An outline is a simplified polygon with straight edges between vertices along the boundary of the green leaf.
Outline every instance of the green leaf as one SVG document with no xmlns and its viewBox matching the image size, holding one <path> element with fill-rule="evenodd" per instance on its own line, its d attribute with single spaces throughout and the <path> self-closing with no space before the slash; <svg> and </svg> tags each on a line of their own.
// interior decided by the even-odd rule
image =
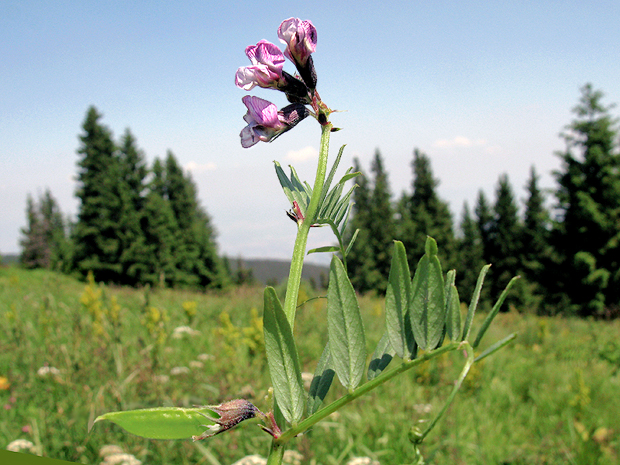
<svg viewBox="0 0 620 465">
<path fill-rule="evenodd" d="M 480 296 L 482 286 L 485 277 L 491 265 L 487 264 L 482 268 L 478 278 L 470 304 L 466 318 L 465 325 L 463 329 L 463 341 L 468 340 L 471 327 L 473 320 Z"/>
<path fill-rule="evenodd" d="M 152 439 L 185 439 L 201 435 L 205 430 L 205 426 L 216 424 L 203 415 L 208 415 L 214 418 L 219 418 L 218 414 L 207 408 L 187 408 L 164 407 L 156 408 L 114 412 L 107 413 L 98 417 L 94 422 L 108 420 L 120 426 L 128 432 L 135 435 Z"/>
<path fill-rule="evenodd" d="M 326 196 L 327 196 L 330 187 L 338 167 L 343 154 L 344 149 L 346 145 L 343 145 L 339 150 L 338 154 L 335 159 L 329 174 L 323 185 L 323 190 L 320 204 L 323 204 Z"/>
<path fill-rule="evenodd" d="M 277 176 L 286 196 L 291 204 L 297 199 L 293 194 L 294 187 L 293 186 L 289 179 L 286 175 L 278 162 L 274 161 L 275 168 Z"/>
<path fill-rule="evenodd" d="M 382 337 L 376 347 L 369 364 L 367 376 L 368 380 L 370 380 L 374 378 L 387 368 L 396 353 L 390 343 L 387 331 Z"/>
<path fill-rule="evenodd" d="M 477 362 L 492 354 L 508 344 L 517 337 L 517 333 L 513 333 L 508 336 L 488 347 L 488 348 L 475 358 L 475 362 Z"/>
<path fill-rule="evenodd" d="M 276 401 L 285 419 L 293 425 L 301 419 L 305 406 L 305 397 L 301 377 L 301 371 L 296 347 L 291 328 L 275 291 L 272 287 L 267 287 L 264 292 L 264 329 L 265 349 Z"/>
<path fill-rule="evenodd" d="M 513 285 L 520 277 L 515 275 L 510 281 L 506 287 L 501 294 L 498 300 L 493 307 L 483 322 L 481 327 L 478 332 L 477 336 L 474 343 L 472 347 L 476 348 L 479 344 L 482 338 L 493 320 L 497 314 L 507 295 L 509 291 Z"/>
<path fill-rule="evenodd" d="M 405 327 L 412 325 L 410 319 L 406 317 L 412 297 L 412 290 L 411 275 L 409 269 L 405 248 L 402 242 L 395 240 L 385 300 L 386 316 L 386 330 L 391 346 L 399 357 L 405 358 L 405 354 L 410 354 L 414 341 L 407 338 L 413 333 Z"/>
<path fill-rule="evenodd" d="M 329 283 L 327 293 L 327 317 L 329 342 L 332 359 L 332 365 L 342 385 L 350 392 L 358 386 L 362 379 L 364 373 L 366 360 L 366 351 L 364 329 L 359 307 L 355 292 L 342 263 L 338 257 L 333 256 L 330 267 Z"/>
<path fill-rule="evenodd" d="M 304 216 L 311 196 L 311 189 L 307 188 L 300 180 L 296 172 L 292 166 L 290 166 L 291 172 L 290 180 L 286 175 L 278 162 L 274 161 L 275 168 L 277 176 L 286 196 L 292 205 L 295 200 L 298 204 L 301 211 Z"/>
<path fill-rule="evenodd" d="M 413 280 L 413 295 L 410 306 L 410 315 L 414 337 L 419 348 L 426 351 L 434 350 L 440 342 L 443 336 L 445 317 L 444 281 L 440 263 L 437 254 L 437 246 L 434 239 L 427 237 L 425 248 L 425 253 L 419 262 Z"/>
<path fill-rule="evenodd" d="M 308 398 L 308 415 L 311 415 L 319 409 L 323 402 L 331 386 L 335 372 L 331 367 L 331 354 L 328 342 L 319 360 L 310 386 Z"/>
<path fill-rule="evenodd" d="M 349 255 L 350 252 L 357 237 L 360 230 L 359 228 L 357 229 L 356 229 L 346 249 L 345 255 Z"/>
<path fill-rule="evenodd" d="M 446 289 L 446 332 L 451 341 L 455 342 L 461 340 L 462 335 L 461 318 L 460 303 L 458 291 L 455 285 L 455 277 L 456 273 L 455 270 L 448 271 Z"/>
<path fill-rule="evenodd" d="M 307 254 L 317 253 L 330 252 L 336 253 L 340 251 L 340 248 L 335 246 L 324 246 L 322 247 L 316 248 L 309 250 L 308 250 Z"/>
</svg>

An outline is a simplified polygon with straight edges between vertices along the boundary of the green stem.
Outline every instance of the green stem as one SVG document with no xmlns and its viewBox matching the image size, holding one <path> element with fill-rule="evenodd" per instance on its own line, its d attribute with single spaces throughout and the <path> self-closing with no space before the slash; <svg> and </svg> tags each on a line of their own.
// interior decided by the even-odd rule
<svg viewBox="0 0 620 465">
<path fill-rule="evenodd" d="M 332 123 L 328 123 L 322 126 L 318 166 L 311 199 L 303 222 L 298 226 L 298 230 L 294 246 L 287 286 L 284 307 L 285 314 L 292 329 L 294 325 L 298 296 L 304 260 L 306 253 L 307 240 L 310 228 L 314 222 L 317 214 L 326 176 L 330 134 L 332 127 Z"/>
<path fill-rule="evenodd" d="M 273 439 L 271 446 L 269 455 L 267 461 L 267 465 L 280 465 L 282 462 L 285 449 L 283 446 L 278 444 Z"/>
<path fill-rule="evenodd" d="M 458 346 L 466 351 L 467 358 L 465 364 L 449 396 L 440 412 L 437 415 L 429 424 L 419 439 L 418 443 L 422 441 L 425 438 L 448 409 L 454 399 L 470 369 L 474 362 L 474 350 L 468 342 L 463 342 Z"/>
<path fill-rule="evenodd" d="M 440 348 L 411 361 L 403 361 L 400 366 L 384 373 L 360 386 L 351 393 L 344 396 L 325 407 L 282 434 L 275 442 L 283 444 L 291 439 L 307 430 L 315 424 L 341 408 L 345 405 L 351 402 L 402 373 L 425 362 L 445 353 L 459 349 L 463 344 L 470 345 L 466 343 L 454 342 Z M 461 383 L 463 381 L 459 378 Z"/>
</svg>

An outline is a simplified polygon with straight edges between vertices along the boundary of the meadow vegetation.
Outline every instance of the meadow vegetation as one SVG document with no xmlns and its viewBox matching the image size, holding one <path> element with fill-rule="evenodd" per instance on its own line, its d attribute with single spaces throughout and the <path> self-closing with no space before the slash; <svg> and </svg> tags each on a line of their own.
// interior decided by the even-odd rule
<svg viewBox="0 0 620 465">
<path fill-rule="evenodd" d="M 99 423 L 89 432 L 95 418 L 103 412 L 169 405 L 191 407 L 244 397 L 266 411 L 269 380 L 262 339 L 262 287 L 239 287 L 205 293 L 185 290 L 109 287 L 42 269 L 30 270 L 4 266 L 0 271 L 0 402 L 3 406 L 0 422 L 0 448 L 19 438 L 31 440 L 38 455 L 84 463 L 101 463 L 100 450 L 105 445 L 117 445 L 146 464 L 229 464 L 245 456 L 269 451 L 270 437 L 249 421 L 230 433 L 199 442 L 147 440 L 125 433 L 113 423 Z M 488 359 L 475 364 L 448 413 L 422 445 L 428 464 L 617 464 L 620 460 L 620 396 L 620 321 L 536 316 L 513 308 L 499 315 L 485 340 L 493 342 L 518 330 L 517 340 Z M 324 421 L 292 443 L 307 464 L 340 464 L 355 456 L 368 456 L 383 464 L 411 463 L 414 452 L 407 435 L 411 427 L 428 419 L 447 394 L 462 364 L 459 353 L 451 353 L 400 377 L 394 386 L 383 386 Z M 312 299 L 298 310 L 295 332 L 303 371 L 311 373 L 326 341 L 325 299 Z M 370 353 L 383 333 L 384 299 L 367 295 L 360 299 Z M 299 301 L 324 294 L 303 285 Z M 341 386 L 334 386 L 328 397 L 341 396 Z"/>
</svg>

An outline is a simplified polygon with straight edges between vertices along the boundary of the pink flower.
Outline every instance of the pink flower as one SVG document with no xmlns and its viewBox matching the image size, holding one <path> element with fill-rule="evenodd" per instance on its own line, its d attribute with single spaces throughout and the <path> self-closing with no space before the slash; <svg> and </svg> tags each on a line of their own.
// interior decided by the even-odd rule
<svg viewBox="0 0 620 465">
<path fill-rule="evenodd" d="M 256 86 L 264 88 L 278 88 L 287 84 L 283 78 L 282 69 L 285 60 L 283 54 L 277 46 L 265 40 L 261 40 L 258 44 L 246 47 L 246 54 L 252 63 L 253 66 L 241 67 L 237 70 L 236 77 L 236 85 L 245 90 L 250 90 Z"/>
<path fill-rule="evenodd" d="M 278 111 L 276 105 L 263 99 L 253 96 L 245 96 L 242 100 L 247 108 L 247 112 L 243 119 L 249 124 L 240 132 L 241 143 L 244 148 L 248 148 L 261 141 L 269 142 L 290 129 L 309 114 L 309 110 L 302 104 L 298 103 L 294 103 Z"/>
<path fill-rule="evenodd" d="M 316 50 L 317 38 L 317 33 L 316 29 L 310 21 L 303 21 L 297 18 L 290 18 L 282 22 L 278 30 L 278 36 L 283 43 L 287 44 L 284 55 L 296 64 L 305 67 L 307 61 L 311 54 Z"/>
<path fill-rule="evenodd" d="M 291 101 L 306 101 L 308 94 L 308 90 L 306 86 L 303 82 L 282 70 L 285 59 L 280 49 L 275 45 L 265 40 L 261 40 L 258 44 L 246 47 L 246 54 L 252 63 L 252 66 L 241 67 L 236 71 L 235 82 L 238 87 L 248 91 L 257 86 L 263 88 L 273 88 L 285 92 Z"/>
</svg>

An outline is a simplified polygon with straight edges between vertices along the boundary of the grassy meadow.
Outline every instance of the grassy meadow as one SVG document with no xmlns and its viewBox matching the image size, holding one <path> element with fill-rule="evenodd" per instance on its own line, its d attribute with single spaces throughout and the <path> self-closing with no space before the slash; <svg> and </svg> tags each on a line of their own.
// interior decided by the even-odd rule
<svg viewBox="0 0 620 465">
<path fill-rule="evenodd" d="M 127 434 L 109 422 L 98 423 L 89 431 L 95 417 L 107 411 L 162 406 L 196 406 L 244 397 L 267 411 L 265 396 L 270 385 L 262 345 L 262 288 L 254 287 L 206 294 L 180 290 L 142 290 L 99 286 L 45 270 L 25 271 L 13 266 L 0 269 L 0 449 L 19 438 L 31 440 L 38 455 L 88 464 L 101 463 L 100 447 L 114 443 L 146 464 L 229 464 L 249 454 L 266 455 L 270 439 L 251 419 L 233 431 L 201 442 L 147 440 Z M 520 335 L 512 344 L 474 366 L 453 406 L 420 448 L 429 464 L 620 464 L 620 321 L 609 322 L 558 318 L 541 318 L 512 311 L 498 315 L 480 349 L 517 330 Z M 407 436 L 411 426 L 430 419 L 441 407 L 463 362 L 461 354 L 452 353 L 399 377 L 317 425 L 311 432 L 290 443 L 303 457 L 303 464 L 343 464 L 353 456 L 368 456 L 383 464 L 411 464 L 415 455 Z M 299 310 L 295 330 L 304 371 L 313 372 L 326 340 L 324 299 L 315 299 Z M 364 297 L 361 302 L 370 354 L 384 331 L 383 304 L 380 298 Z M 301 289 L 304 300 L 314 295 L 309 287 Z M 335 384 L 329 398 L 343 390 Z"/>
</svg>

